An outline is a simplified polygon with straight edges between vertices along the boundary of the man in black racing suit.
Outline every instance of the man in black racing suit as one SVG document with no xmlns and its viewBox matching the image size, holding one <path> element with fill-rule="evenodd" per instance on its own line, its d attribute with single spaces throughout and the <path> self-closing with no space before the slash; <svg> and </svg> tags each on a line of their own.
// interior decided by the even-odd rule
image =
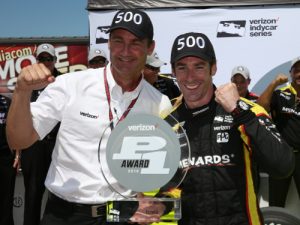
<svg viewBox="0 0 300 225">
<path fill-rule="evenodd" d="M 258 104 L 262 105 L 267 111 L 271 113 L 272 117 L 278 128 L 282 136 L 293 149 L 295 157 L 295 168 L 292 174 L 284 179 L 269 178 L 269 206 L 285 207 L 286 200 L 292 179 L 293 178 L 298 195 L 300 199 L 300 125 L 300 57 L 298 57 L 291 61 L 290 76 L 291 82 L 279 88 L 277 87 L 289 81 L 288 75 L 282 74 L 278 74 L 276 77 L 268 86 L 264 91 L 258 100 Z"/>
<path fill-rule="evenodd" d="M 207 36 L 201 33 L 187 33 L 178 36 L 175 40 L 172 49 L 171 62 L 173 71 L 183 94 L 175 104 L 173 114 L 186 131 L 190 143 L 191 151 L 191 158 L 180 161 L 180 165 L 188 170 L 186 177 L 180 186 L 182 203 L 182 219 L 178 221 L 180 225 L 262 225 L 263 223 L 253 183 L 252 162 L 256 160 L 271 176 L 282 177 L 289 175 L 294 167 L 294 157 L 291 149 L 281 137 L 273 123 L 264 109 L 258 105 L 246 99 L 239 97 L 235 84 L 231 83 L 223 85 L 217 88 L 213 85 L 212 77 L 216 72 L 216 60 L 213 47 Z"/>
</svg>

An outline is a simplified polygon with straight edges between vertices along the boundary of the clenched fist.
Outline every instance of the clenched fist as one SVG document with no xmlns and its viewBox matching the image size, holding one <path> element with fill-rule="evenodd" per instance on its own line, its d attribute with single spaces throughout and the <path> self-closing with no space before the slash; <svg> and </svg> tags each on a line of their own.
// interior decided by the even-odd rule
<svg viewBox="0 0 300 225">
<path fill-rule="evenodd" d="M 276 87 L 285 83 L 288 82 L 288 76 L 287 76 L 283 74 L 278 74 L 274 80 L 273 82 L 274 82 Z"/>
<path fill-rule="evenodd" d="M 55 77 L 51 74 L 50 70 L 43 64 L 41 63 L 37 63 L 39 64 L 33 64 L 26 67 L 22 69 L 20 74 L 17 79 L 16 85 L 16 89 L 20 91 L 30 91 L 37 90 L 41 89 L 45 87 L 49 84 L 55 81 Z"/>
<path fill-rule="evenodd" d="M 239 98 L 239 94 L 236 85 L 233 83 L 228 83 L 218 87 L 215 92 L 215 98 L 216 102 L 220 104 L 225 110 L 225 111 L 230 113 L 231 112 L 236 108 L 236 104 Z"/>
</svg>

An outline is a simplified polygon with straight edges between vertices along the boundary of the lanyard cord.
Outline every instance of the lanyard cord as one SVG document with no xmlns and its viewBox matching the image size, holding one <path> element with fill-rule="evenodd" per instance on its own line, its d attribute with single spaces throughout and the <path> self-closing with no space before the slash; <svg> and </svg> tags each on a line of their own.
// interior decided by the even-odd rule
<svg viewBox="0 0 300 225">
<path fill-rule="evenodd" d="M 111 108 L 111 96 L 109 91 L 109 87 L 107 79 L 107 67 L 105 67 L 104 70 L 104 82 L 106 95 L 109 108 L 109 114 L 110 128 L 112 131 L 114 127 L 113 122 L 113 116 Z M 119 122 L 126 118 L 126 117 L 131 109 L 135 104 L 139 97 L 140 93 L 140 91 L 138 95 L 135 99 L 133 99 L 123 114 L 120 118 L 118 122 Z"/>
<path fill-rule="evenodd" d="M 107 79 L 106 66 L 104 69 L 104 82 L 106 95 L 109 108 L 109 113 L 110 127 L 111 131 L 112 131 L 114 127 L 113 122 L 113 116 L 111 108 L 111 96 L 109 91 L 109 87 Z M 108 128 L 108 126 L 103 132 L 103 133 L 101 136 L 98 147 L 98 159 L 100 166 L 102 175 L 112 192 L 116 192 L 123 197 L 125 198 L 127 197 L 122 195 L 122 194 L 115 190 L 115 189 L 109 181 L 105 174 L 103 170 L 103 166 L 100 159 L 100 151 L 103 137 L 106 132 Z M 135 104 L 140 94 L 140 91 L 138 95 L 136 98 L 132 100 L 127 109 L 123 114 L 119 120 L 118 122 L 119 122 L 126 118 L 130 110 Z"/>
</svg>

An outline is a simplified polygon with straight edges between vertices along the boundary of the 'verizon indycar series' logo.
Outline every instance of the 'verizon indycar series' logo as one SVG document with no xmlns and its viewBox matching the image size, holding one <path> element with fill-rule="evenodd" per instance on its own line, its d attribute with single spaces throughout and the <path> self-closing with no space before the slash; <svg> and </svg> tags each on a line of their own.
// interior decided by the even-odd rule
<svg viewBox="0 0 300 225">
<path fill-rule="evenodd" d="M 279 18 L 257 18 L 259 19 L 254 18 L 256 19 L 242 20 L 234 20 L 220 21 L 217 28 L 217 37 L 221 38 L 228 37 L 244 37 L 247 33 L 247 36 L 252 37 L 265 37 L 272 36 L 274 32 L 278 29 Z"/>
</svg>

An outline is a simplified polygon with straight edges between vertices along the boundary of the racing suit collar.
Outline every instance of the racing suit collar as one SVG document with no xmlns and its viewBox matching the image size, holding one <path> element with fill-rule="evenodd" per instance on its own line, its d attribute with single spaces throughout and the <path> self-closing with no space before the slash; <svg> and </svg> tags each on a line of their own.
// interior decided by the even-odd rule
<svg viewBox="0 0 300 225">
<path fill-rule="evenodd" d="M 192 118 L 198 116 L 204 116 L 213 112 L 213 110 L 215 110 L 217 102 L 216 104 L 215 99 L 215 95 L 213 95 L 209 103 L 200 107 L 192 109 L 189 109 L 186 104 L 184 98 L 183 98 L 181 107 L 180 108 L 182 109 L 178 109 L 188 118 Z M 214 86 L 214 90 L 216 90 L 215 84 Z"/>
</svg>

